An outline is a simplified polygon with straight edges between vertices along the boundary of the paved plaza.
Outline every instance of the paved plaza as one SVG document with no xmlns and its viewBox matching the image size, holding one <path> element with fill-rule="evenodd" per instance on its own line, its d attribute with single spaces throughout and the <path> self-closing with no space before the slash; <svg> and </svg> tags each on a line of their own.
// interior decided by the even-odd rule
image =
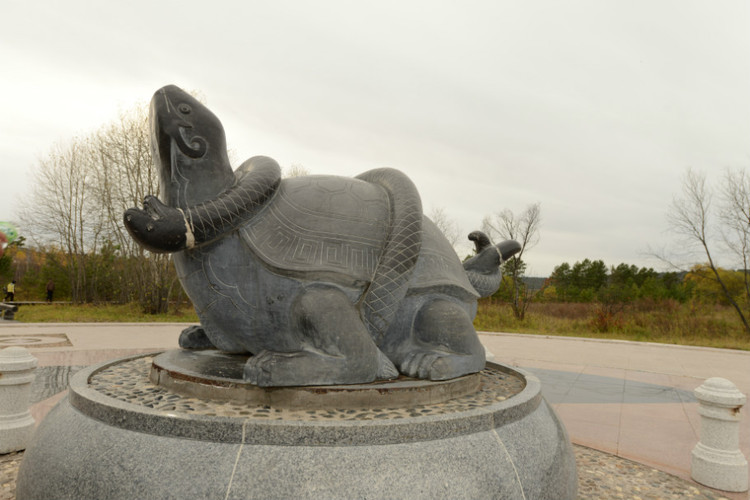
<svg viewBox="0 0 750 500">
<path fill-rule="evenodd" d="M 744 394 L 750 394 L 750 353 L 730 350 L 629 342 L 482 332 L 481 340 L 498 362 L 522 368 L 535 374 L 542 381 L 543 393 L 562 419 L 574 444 L 582 445 L 643 464 L 686 480 L 690 479 L 691 451 L 699 439 L 700 419 L 693 390 L 711 376 L 730 379 Z M 179 335 L 185 324 L 26 324 L 0 321 L 0 348 L 16 345 L 26 346 L 39 361 L 38 377 L 33 390 L 32 416 L 39 422 L 64 394 L 69 376 L 81 367 L 129 355 L 176 348 Z M 746 457 L 750 457 L 750 413 L 747 407 L 742 410 L 740 448 Z M 728 499 L 747 499 L 748 494 L 721 494 Z"/>
<path fill-rule="evenodd" d="M 573 442 L 646 464 L 686 479 L 690 477 L 691 451 L 699 439 L 700 418 L 693 390 L 710 377 L 721 377 L 731 380 L 742 393 L 750 394 L 750 352 L 720 349 L 615 341 L 493 333 L 480 336 L 499 362 L 529 369 L 542 380 L 542 391 L 565 424 Z M 746 457 L 750 456 L 750 413 L 746 406 L 742 411 L 740 448 Z"/>
</svg>

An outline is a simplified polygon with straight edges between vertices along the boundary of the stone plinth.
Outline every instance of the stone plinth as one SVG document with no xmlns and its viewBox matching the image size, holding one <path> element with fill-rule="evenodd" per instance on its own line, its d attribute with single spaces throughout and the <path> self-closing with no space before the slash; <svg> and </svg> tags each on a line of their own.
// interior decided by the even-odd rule
<svg viewBox="0 0 750 500">
<path fill-rule="evenodd" d="M 18 476 L 17 499 L 52 497 L 62 499 L 87 498 L 478 498 L 575 499 L 577 484 L 575 462 L 566 431 L 541 395 L 539 379 L 530 374 L 494 363 L 479 374 L 479 389 L 441 402 L 378 408 L 354 407 L 306 409 L 206 399 L 180 394 L 149 381 L 153 357 L 133 357 L 83 370 L 72 378 L 69 395 L 43 421 L 26 453 Z"/>
<path fill-rule="evenodd" d="M 739 391 L 731 381 L 719 377 L 709 379 L 693 392 L 700 403 L 699 410 L 701 417 L 701 430 L 700 441 L 692 451 L 691 475 L 695 481 L 713 488 L 726 491 L 739 492 L 748 491 L 748 463 L 739 448 L 739 432 L 740 410 L 746 401 L 746 396 Z"/>
<path fill-rule="evenodd" d="M 0 351 L 0 454 L 8 453 L 25 449 L 31 437 L 35 423 L 29 411 L 29 400 L 31 385 L 34 379 L 34 371 L 37 366 L 37 359 L 31 355 L 29 351 L 22 347 L 10 347 Z"/>
<path fill-rule="evenodd" d="M 367 384 L 263 388 L 243 380 L 243 368 L 249 356 L 229 354 L 214 350 L 195 351 L 187 350 L 173 350 L 154 357 L 149 376 L 150 381 L 156 385 L 185 396 L 247 404 L 254 406 L 267 406 L 283 409 L 345 409 L 406 407 L 429 404 L 433 405 L 478 392 L 482 378 L 477 373 L 445 381 L 433 382 L 403 377 L 394 381 L 378 381 Z"/>
</svg>

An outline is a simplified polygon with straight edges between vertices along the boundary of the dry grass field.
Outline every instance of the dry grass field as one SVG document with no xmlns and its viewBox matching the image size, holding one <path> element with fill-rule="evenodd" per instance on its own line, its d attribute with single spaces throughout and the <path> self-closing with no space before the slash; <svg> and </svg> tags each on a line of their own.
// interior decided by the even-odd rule
<svg viewBox="0 0 750 500">
<path fill-rule="evenodd" d="M 728 307 L 692 301 L 682 304 L 673 300 L 655 301 L 646 300 L 624 305 L 609 307 L 596 303 L 543 302 L 530 304 L 525 320 L 520 321 L 515 318 L 509 305 L 492 299 L 485 299 L 480 301 L 475 324 L 477 330 L 626 340 L 750 350 L 750 336 L 745 333 L 735 311 Z"/>
<path fill-rule="evenodd" d="M 172 311 L 168 314 L 144 314 L 138 305 L 134 304 L 94 304 L 72 305 L 31 305 L 21 306 L 15 316 L 16 320 L 24 323 L 45 322 L 75 323 L 90 322 L 198 322 L 197 314 L 188 302 L 177 312 Z"/>
<path fill-rule="evenodd" d="M 607 307 L 596 303 L 541 302 L 531 304 L 523 321 L 515 319 L 509 304 L 491 299 L 482 299 L 479 304 L 475 325 L 477 330 L 488 331 L 614 339 L 750 350 L 750 337 L 744 331 L 734 311 L 728 307 L 692 301 L 683 304 L 669 300 L 655 302 L 646 300 L 622 306 Z M 156 315 L 143 314 L 136 304 L 112 305 L 46 305 L 22 306 L 15 318 L 22 322 L 179 322 L 194 323 L 199 320 L 191 306 L 186 303 L 179 311 Z"/>
</svg>

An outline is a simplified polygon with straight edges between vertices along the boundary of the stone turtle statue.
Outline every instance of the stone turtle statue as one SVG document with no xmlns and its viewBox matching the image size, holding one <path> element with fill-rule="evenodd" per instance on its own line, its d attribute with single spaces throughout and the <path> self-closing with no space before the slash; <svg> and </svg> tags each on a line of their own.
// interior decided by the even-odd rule
<svg viewBox="0 0 750 500">
<path fill-rule="evenodd" d="M 179 278 L 196 309 L 202 324 L 182 331 L 179 343 L 185 349 L 215 348 L 229 353 L 252 353 L 245 366 L 244 379 L 260 386 L 284 386 L 350 384 L 395 378 L 399 375 L 442 381 L 482 370 L 485 363 L 484 350 L 473 327 L 477 297 L 493 294 L 501 282 L 500 264 L 521 249 L 515 240 L 493 245 L 482 232 L 471 233 L 478 254 L 463 264 L 441 232 L 422 212 L 420 198 L 414 185 L 403 173 L 392 169 L 375 169 L 355 177 L 311 176 L 283 179 L 276 161 L 260 156 L 249 159 L 233 172 L 227 155 L 224 129 L 216 116 L 193 97 L 173 85 L 155 92 L 150 111 L 153 158 L 160 172 L 163 201 L 148 195 L 143 207 L 126 210 L 123 222 L 134 239 L 152 252 L 171 252 Z"/>
</svg>

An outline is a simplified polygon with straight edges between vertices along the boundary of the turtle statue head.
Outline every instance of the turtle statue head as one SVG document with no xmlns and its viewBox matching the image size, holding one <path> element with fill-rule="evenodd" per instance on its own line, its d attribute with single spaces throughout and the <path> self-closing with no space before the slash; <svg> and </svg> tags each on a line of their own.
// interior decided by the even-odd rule
<svg viewBox="0 0 750 500">
<path fill-rule="evenodd" d="M 158 90 L 152 98 L 150 110 L 151 144 L 154 165 L 161 175 L 161 199 L 151 195 L 144 197 L 143 209 L 131 208 L 124 213 L 124 224 L 131 236 L 145 248 L 154 252 L 174 252 L 211 242 L 246 221 L 275 191 L 280 181 L 280 167 L 271 158 L 254 157 L 244 163 L 237 172 L 233 172 L 227 155 L 225 134 L 221 122 L 209 109 L 188 93 L 173 85 L 168 85 Z"/>
<path fill-rule="evenodd" d="M 188 93 L 173 85 L 168 85 L 158 90 L 151 101 L 150 114 L 152 155 L 156 166 L 160 171 L 163 195 L 163 201 L 170 206 L 184 208 L 215 198 L 217 194 L 231 186 L 235 178 L 227 155 L 225 134 L 221 122 L 209 109 Z"/>
</svg>

